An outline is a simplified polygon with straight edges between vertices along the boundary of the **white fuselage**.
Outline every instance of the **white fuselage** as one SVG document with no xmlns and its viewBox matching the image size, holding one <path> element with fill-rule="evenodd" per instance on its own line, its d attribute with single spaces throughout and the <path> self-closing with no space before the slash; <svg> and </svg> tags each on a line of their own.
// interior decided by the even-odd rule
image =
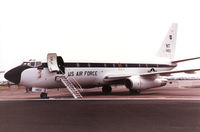
<svg viewBox="0 0 200 132">
<path fill-rule="evenodd" d="M 104 81 L 105 76 L 109 75 L 118 74 L 118 75 L 123 74 L 127 74 L 132 76 L 136 76 L 140 74 L 140 73 L 144 73 L 153 72 L 151 71 L 152 67 L 138 68 L 122 67 L 118 67 L 106 68 L 108 67 L 103 68 L 99 68 L 93 67 L 95 68 L 90 67 L 84 68 L 80 67 L 74 68 L 67 68 L 66 66 L 65 71 L 65 76 L 70 78 L 74 78 L 82 87 L 83 88 L 93 88 L 93 87 L 106 85 L 107 81 Z M 27 87 L 49 88 L 61 88 L 65 87 L 60 81 L 56 81 L 55 78 L 56 76 L 60 76 L 63 74 L 57 74 L 57 72 L 49 72 L 48 68 L 39 69 L 35 68 L 31 68 L 24 70 L 21 75 L 21 79 L 19 84 L 24 86 Z M 175 67 L 160 67 L 154 68 L 156 67 L 152 68 L 156 71 L 167 71 L 172 69 Z"/>
</svg>

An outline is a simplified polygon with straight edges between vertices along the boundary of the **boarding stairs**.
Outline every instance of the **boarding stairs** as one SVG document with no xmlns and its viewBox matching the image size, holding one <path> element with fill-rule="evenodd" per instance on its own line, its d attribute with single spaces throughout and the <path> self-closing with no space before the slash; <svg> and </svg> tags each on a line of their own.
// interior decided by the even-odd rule
<svg viewBox="0 0 200 132">
<path fill-rule="evenodd" d="M 78 82 L 72 77 L 68 78 L 70 77 L 62 76 L 58 76 L 57 75 L 56 80 L 60 80 L 65 86 L 70 93 L 72 94 L 75 99 L 82 99 L 83 98 L 81 94 L 80 93 L 77 88 L 82 89 L 82 88 Z"/>
<path fill-rule="evenodd" d="M 77 88 L 78 88 L 83 90 L 79 83 L 76 81 L 74 77 L 71 77 L 65 76 L 64 72 L 65 71 L 60 69 L 59 64 L 62 65 L 64 65 L 64 61 L 63 61 L 62 57 L 56 55 L 58 54 L 55 53 L 48 53 L 47 58 L 47 63 L 49 71 L 50 72 L 58 72 L 56 73 L 61 75 L 55 77 L 56 82 L 57 81 L 61 81 L 65 86 L 68 90 L 73 96 L 76 99 L 81 99 L 82 97 L 82 96 L 78 90 Z"/>
</svg>

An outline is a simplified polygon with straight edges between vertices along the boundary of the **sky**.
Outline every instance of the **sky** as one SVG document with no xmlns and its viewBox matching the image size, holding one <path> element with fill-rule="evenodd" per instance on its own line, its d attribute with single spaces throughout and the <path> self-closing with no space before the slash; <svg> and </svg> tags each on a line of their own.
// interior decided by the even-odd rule
<svg viewBox="0 0 200 132">
<path fill-rule="evenodd" d="M 31 59 L 46 61 L 47 53 L 56 53 L 61 56 L 62 56 L 65 61 L 82 61 L 89 60 L 93 61 L 104 60 L 127 60 L 133 60 L 138 57 L 150 57 L 155 55 L 166 35 L 168 30 L 172 23 L 178 23 L 178 32 L 175 59 L 187 58 L 200 56 L 200 19 L 199 15 L 200 9 L 199 7 L 200 3 L 198 0 L 128 0 L 36 0 L 32 1 L 22 0 L 0 0 L 0 70 L 8 70 L 20 64 L 24 61 Z M 186 65 L 190 66 L 197 66 L 200 62 L 200 61 L 194 61 Z"/>
</svg>

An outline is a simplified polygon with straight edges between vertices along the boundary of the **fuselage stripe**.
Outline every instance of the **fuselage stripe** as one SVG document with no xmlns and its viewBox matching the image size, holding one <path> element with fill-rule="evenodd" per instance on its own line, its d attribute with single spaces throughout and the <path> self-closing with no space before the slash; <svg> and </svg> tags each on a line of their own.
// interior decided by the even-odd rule
<svg viewBox="0 0 200 132">
<path fill-rule="evenodd" d="M 64 67 L 77 68 L 81 67 L 88 68 L 95 68 L 93 67 L 98 68 L 163 68 L 176 67 L 176 65 L 172 64 L 174 65 L 162 64 L 145 64 L 129 63 L 64 63 Z M 42 63 L 42 67 L 44 68 L 48 67 L 47 64 L 48 63 Z"/>
</svg>

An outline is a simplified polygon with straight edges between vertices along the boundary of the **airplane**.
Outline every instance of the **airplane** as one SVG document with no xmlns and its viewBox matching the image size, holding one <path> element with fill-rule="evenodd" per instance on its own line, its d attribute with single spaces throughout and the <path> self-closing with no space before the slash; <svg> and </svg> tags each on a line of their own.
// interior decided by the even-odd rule
<svg viewBox="0 0 200 132">
<path fill-rule="evenodd" d="M 143 61 L 139 62 L 120 63 L 112 62 L 105 63 L 87 62 L 64 62 L 62 57 L 57 55 L 56 53 L 49 53 L 47 56 L 47 62 L 34 61 L 30 61 L 24 62 L 20 65 L 6 72 L 4 76 L 6 79 L 19 85 L 34 89 L 37 91 L 41 92 L 40 97 L 43 98 L 47 98 L 47 90 L 55 88 L 62 88 L 66 87 L 70 92 L 74 98 L 82 98 L 81 93 L 76 89 L 81 88 L 85 89 L 97 87 L 102 87 L 102 92 L 105 94 L 110 94 L 112 91 L 112 85 L 125 85 L 129 89 L 130 93 L 134 95 L 138 95 L 143 90 L 159 87 L 165 86 L 167 83 L 169 81 L 161 76 L 170 76 L 170 74 L 178 73 L 182 72 L 187 73 L 192 73 L 200 69 L 171 70 L 176 67 L 179 62 L 189 61 L 190 60 L 199 59 L 200 57 L 191 58 L 179 60 L 174 60 L 177 32 L 177 24 L 173 23 L 170 28 L 157 54 L 158 61 L 154 59 L 152 61 L 144 62 Z"/>
</svg>

